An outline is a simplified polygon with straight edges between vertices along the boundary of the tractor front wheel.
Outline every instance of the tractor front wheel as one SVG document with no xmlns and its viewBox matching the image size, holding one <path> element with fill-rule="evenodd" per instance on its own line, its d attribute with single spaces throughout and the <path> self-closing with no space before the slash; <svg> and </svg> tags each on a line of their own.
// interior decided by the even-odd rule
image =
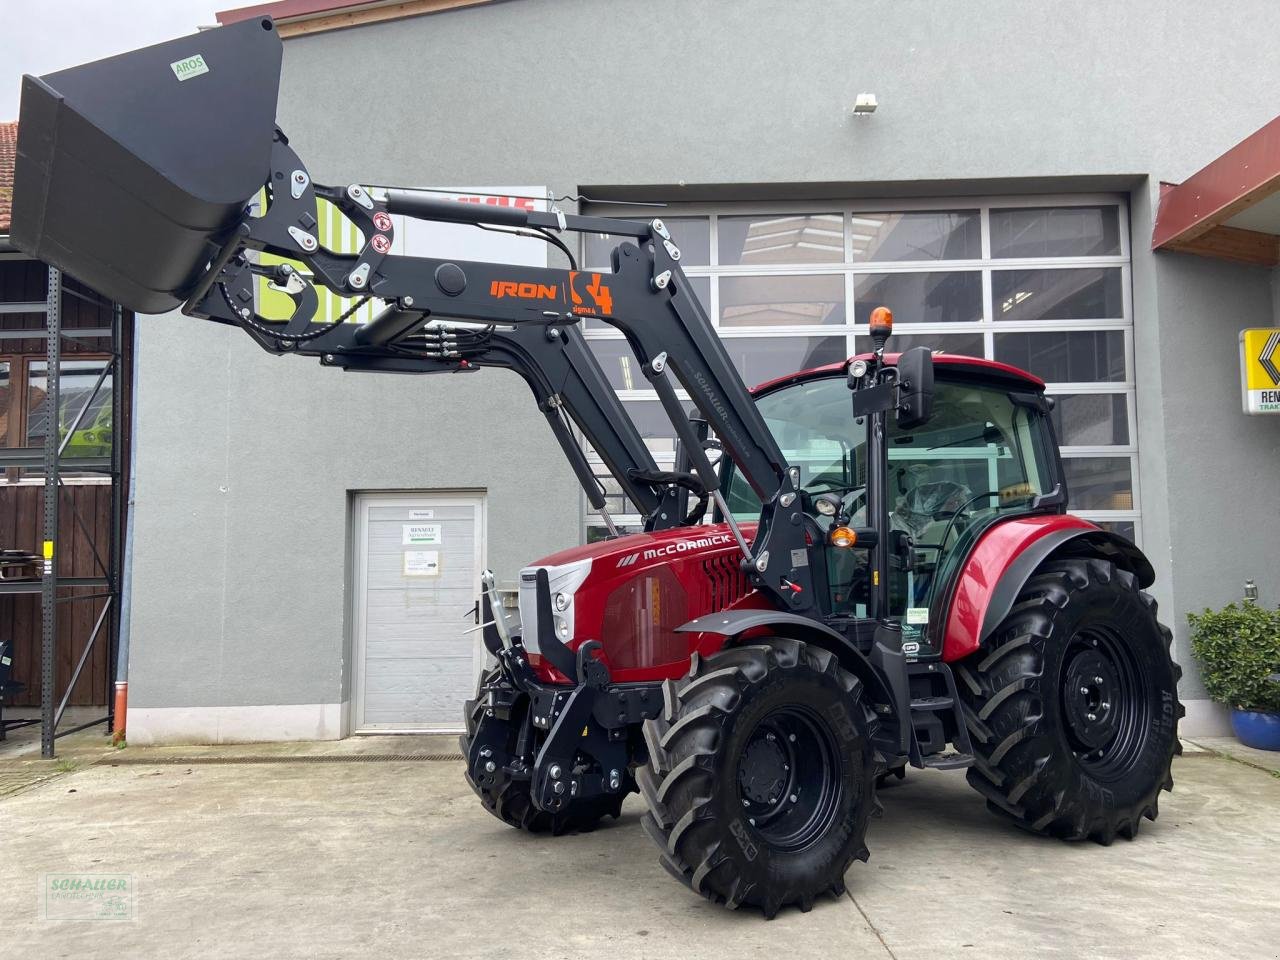
<svg viewBox="0 0 1280 960">
<path fill-rule="evenodd" d="M 1109 845 L 1117 834 L 1132 840 L 1143 818 L 1156 819 L 1160 789 L 1172 789 L 1171 762 L 1179 746 L 1175 727 L 1184 712 L 1176 693 L 1181 670 L 1170 658 L 1170 632 L 1157 621 L 1155 600 L 1139 590 L 1134 575 L 1101 558 L 1064 558 L 1047 561 L 1025 584 L 1012 608 L 987 645 L 955 668 L 975 755 L 967 781 L 987 799 L 989 808 L 1031 831 L 1068 839 L 1090 838 Z"/>
<path fill-rule="evenodd" d="M 843 670 L 832 653 L 794 640 L 778 638 L 693 659 L 687 676 L 664 685 L 664 713 L 644 726 L 649 759 L 636 778 L 648 806 L 642 825 L 662 850 L 661 862 L 668 871 L 700 895 L 734 909 L 741 904 L 759 906 L 768 918 L 789 903 L 808 911 L 818 894 L 843 894 L 845 872 L 855 858 L 866 860 L 865 832 L 875 801 L 875 781 L 880 770 L 872 740 L 876 719 L 865 703 L 861 681 Z"/>
</svg>

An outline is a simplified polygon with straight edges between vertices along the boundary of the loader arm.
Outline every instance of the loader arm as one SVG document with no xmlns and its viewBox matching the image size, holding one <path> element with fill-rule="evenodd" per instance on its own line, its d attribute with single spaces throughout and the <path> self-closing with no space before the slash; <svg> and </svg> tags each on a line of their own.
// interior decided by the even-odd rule
<svg viewBox="0 0 1280 960">
<path fill-rule="evenodd" d="M 316 185 L 277 129 L 264 211 L 259 216 L 245 215 L 229 232 L 183 306 L 187 314 L 240 326 L 267 351 L 319 357 L 322 364 L 350 369 L 415 372 L 463 371 L 485 365 L 513 368 L 527 380 L 594 506 L 603 507 L 603 497 L 559 412 L 563 409 L 601 455 L 613 475 L 656 527 L 681 524 L 678 485 L 695 486 L 716 499 L 740 546 L 745 572 L 787 610 L 818 610 L 809 569 L 797 471 L 791 470 L 679 266 L 680 253 L 660 220 L 645 222 L 463 204 L 395 188 L 378 198 L 355 183 L 345 188 Z M 529 229 L 550 234 L 589 232 L 630 238 L 613 251 L 611 273 L 413 257 L 389 253 L 395 231 L 390 213 L 430 221 Z M 697 481 L 660 472 L 582 338 L 579 324 L 591 316 L 622 331 L 670 419 Z M 716 471 L 676 390 L 680 385 L 764 504 L 754 544 L 748 544 L 724 506 Z M 315 281 L 344 297 L 376 297 L 390 306 L 364 324 L 314 322 Z M 324 248 L 313 233 L 317 197 L 331 202 L 362 231 L 365 243 L 357 254 L 339 254 Z M 273 321 L 256 314 L 255 282 L 262 275 L 291 297 L 296 307 L 291 318 Z M 310 280 L 287 264 L 261 266 L 253 250 L 304 263 Z"/>
</svg>

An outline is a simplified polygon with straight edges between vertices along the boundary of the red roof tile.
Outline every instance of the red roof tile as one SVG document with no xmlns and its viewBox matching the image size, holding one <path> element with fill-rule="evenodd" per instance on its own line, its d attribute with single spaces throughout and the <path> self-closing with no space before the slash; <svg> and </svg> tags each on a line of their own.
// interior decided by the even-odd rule
<svg viewBox="0 0 1280 960">
<path fill-rule="evenodd" d="M 0 123 L 0 235 L 7 235 L 9 231 L 14 179 L 14 162 L 15 158 L 18 126 L 17 122 Z"/>
</svg>

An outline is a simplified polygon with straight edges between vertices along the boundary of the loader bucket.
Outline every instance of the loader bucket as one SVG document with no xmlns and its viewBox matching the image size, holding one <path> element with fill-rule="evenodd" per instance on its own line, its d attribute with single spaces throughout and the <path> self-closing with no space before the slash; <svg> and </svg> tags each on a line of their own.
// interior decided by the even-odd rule
<svg viewBox="0 0 1280 960">
<path fill-rule="evenodd" d="M 23 251 L 61 269 L 128 308 L 141 313 L 161 313 L 182 304 L 234 223 L 268 179 L 283 45 L 270 19 L 256 18 L 47 75 L 23 78 L 10 240 Z"/>
</svg>

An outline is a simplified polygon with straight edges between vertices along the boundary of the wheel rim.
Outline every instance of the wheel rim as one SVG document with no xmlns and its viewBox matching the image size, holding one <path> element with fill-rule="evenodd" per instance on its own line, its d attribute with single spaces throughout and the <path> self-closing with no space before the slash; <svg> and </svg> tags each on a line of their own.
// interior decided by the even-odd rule
<svg viewBox="0 0 1280 960">
<path fill-rule="evenodd" d="M 825 834 L 837 812 L 842 790 L 840 758 L 831 732 L 817 714 L 805 707 L 789 706 L 770 711 L 753 729 L 739 757 L 737 773 L 739 801 L 751 825 L 764 841 L 776 849 L 789 850 L 804 848 Z"/>
<path fill-rule="evenodd" d="M 1110 628 L 1091 626 L 1077 632 L 1069 644 L 1064 661 L 1061 695 L 1066 733 L 1077 762 L 1096 779 L 1115 780 L 1124 776 L 1143 752 L 1149 727 L 1150 707 L 1141 674 L 1127 645 Z"/>
</svg>

